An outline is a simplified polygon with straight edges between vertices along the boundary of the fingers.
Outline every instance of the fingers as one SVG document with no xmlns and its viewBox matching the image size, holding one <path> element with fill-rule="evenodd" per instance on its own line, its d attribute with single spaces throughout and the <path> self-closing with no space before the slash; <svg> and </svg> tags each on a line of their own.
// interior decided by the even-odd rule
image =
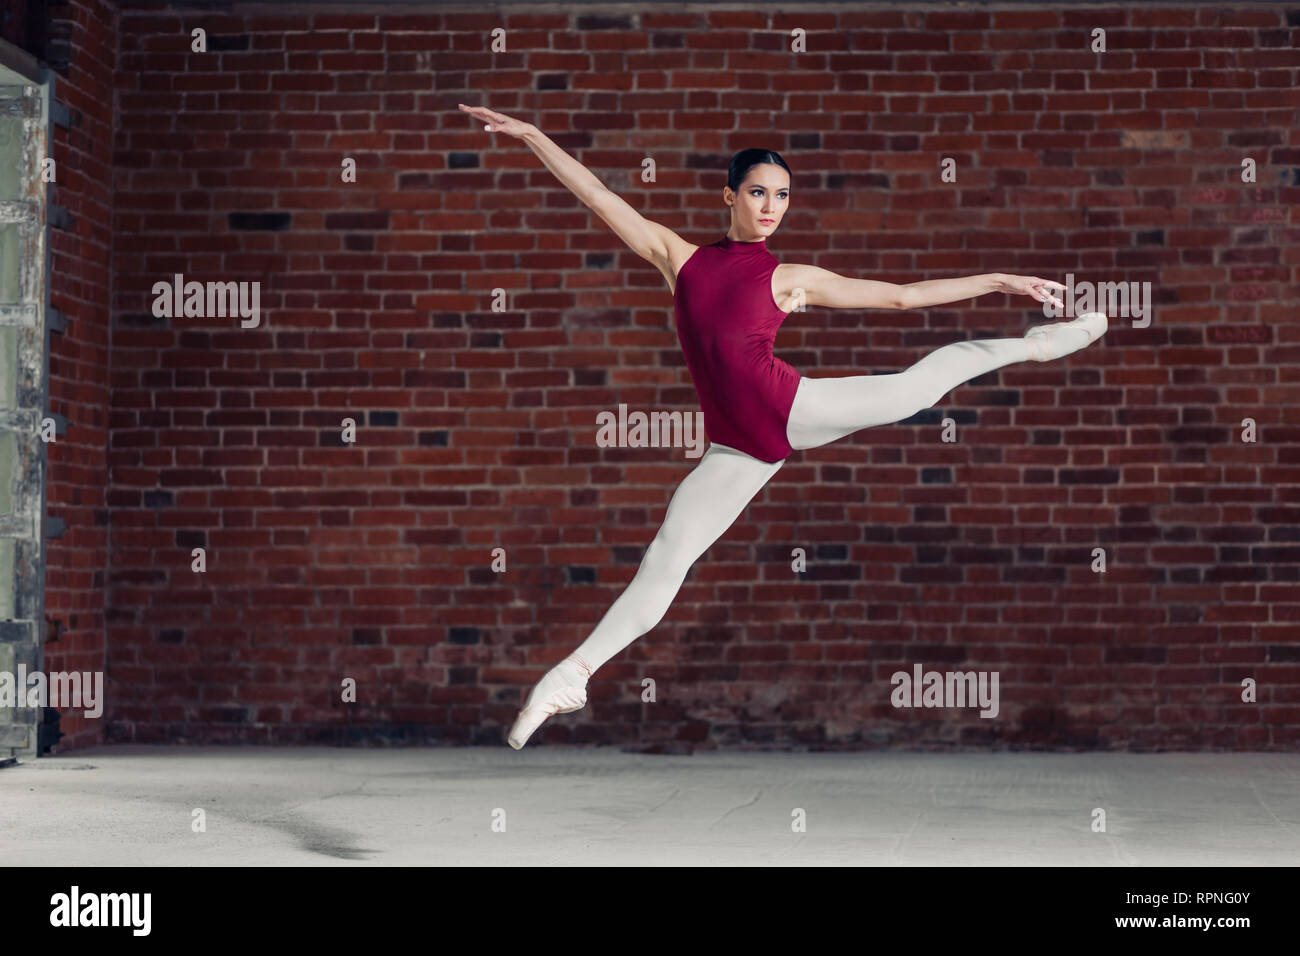
<svg viewBox="0 0 1300 956">
<path fill-rule="evenodd" d="M 1041 302 L 1049 302 L 1059 307 L 1064 307 L 1064 303 L 1048 291 L 1051 288 L 1063 290 L 1067 287 L 1054 280 L 1047 280 L 1036 277 L 1023 277 L 1023 290 Z"/>
<path fill-rule="evenodd" d="M 484 107 L 473 107 L 458 103 L 459 108 L 485 123 L 485 130 L 511 133 L 511 124 L 515 122 L 511 118 Z"/>
<path fill-rule="evenodd" d="M 468 106 L 464 104 L 458 104 L 461 109 L 481 119 L 502 123 L 508 122 L 509 118 L 504 115 L 494 111 L 485 107 L 473 106 Z"/>
<path fill-rule="evenodd" d="M 1039 280 L 1042 284 L 1040 287 L 1049 300 L 1058 307 L 1064 307 L 1063 301 L 1050 293 L 1047 289 L 1052 288 L 1063 290 L 1067 288 L 1062 284 L 1053 280 Z"/>
<path fill-rule="evenodd" d="M 473 107 L 463 104 L 459 104 L 461 109 L 478 119 L 485 121 L 495 119 L 490 111 L 482 107 Z"/>
</svg>

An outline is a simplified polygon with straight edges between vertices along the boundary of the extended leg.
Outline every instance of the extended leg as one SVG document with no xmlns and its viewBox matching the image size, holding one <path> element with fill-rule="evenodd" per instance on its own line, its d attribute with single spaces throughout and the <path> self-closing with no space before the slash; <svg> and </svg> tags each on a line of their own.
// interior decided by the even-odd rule
<svg viewBox="0 0 1300 956">
<path fill-rule="evenodd" d="M 714 443 L 674 492 L 661 527 L 647 549 L 632 581 L 609 609 L 591 634 L 570 656 L 552 668 L 534 688 L 509 735 L 510 745 L 518 750 L 537 727 L 551 714 L 573 712 L 586 704 L 585 680 L 599 667 L 662 620 L 691 566 L 733 523 L 754 496 L 779 469 L 783 462 L 767 463 L 739 451 Z"/>
<path fill-rule="evenodd" d="M 1023 338 L 955 342 L 941 347 L 900 373 L 802 379 L 788 419 L 787 439 L 794 449 L 806 449 L 826 444 L 865 428 L 902 421 L 935 404 L 952 389 L 985 373 L 1008 364 L 1027 361 L 1029 357 L 1028 345 Z"/>
<path fill-rule="evenodd" d="M 997 368 L 1022 361 L 1047 361 L 1064 356 L 1097 340 L 1106 329 L 1106 318 L 1099 313 L 1088 313 L 1074 321 L 1034 327 L 1024 337 L 956 342 L 939 348 L 902 372 L 890 374 L 801 379 L 788 420 L 787 439 L 794 449 L 806 449 L 823 445 L 865 428 L 901 421 L 935 404 L 952 389 Z"/>
</svg>

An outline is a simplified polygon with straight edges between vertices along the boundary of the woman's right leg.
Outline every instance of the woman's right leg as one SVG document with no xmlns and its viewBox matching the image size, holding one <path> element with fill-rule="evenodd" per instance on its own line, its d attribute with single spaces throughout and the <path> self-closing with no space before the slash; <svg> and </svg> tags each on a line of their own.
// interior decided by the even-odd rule
<svg viewBox="0 0 1300 956">
<path fill-rule="evenodd" d="M 586 704 L 585 684 L 593 672 L 639 637 L 653 628 L 665 615 L 692 565 L 733 523 L 754 496 L 780 468 L 783 462 L 767 463 L 735 449 L 712 443 L 696 467 L 684 478 L 670 500 L 663 523 L 647 549 L 632 581 L 615 601 L 590 635 L 574 652 L 550 670 L 534 688 L 508 737 L 511 746 L 519 750 L 537 727 L 552 714 L 573 712 Z"/>
</svg>

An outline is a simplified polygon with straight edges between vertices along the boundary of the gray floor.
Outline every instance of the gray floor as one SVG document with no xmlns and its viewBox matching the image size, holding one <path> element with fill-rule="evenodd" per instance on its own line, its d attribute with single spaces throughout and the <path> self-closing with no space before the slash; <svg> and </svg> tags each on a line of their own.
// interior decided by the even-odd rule
<svg viewBox="0 0 1300 956">
<path fill-rule="evenodd" d="M 612 749 L 466 749 L 200 748 L 121 746 L 26 762 L 0 771 L 0 858 L 8 865 L 477 865 L 658 864 L 1224 866 L 1295 865 L 1300 858 L 1300 754 L 918 754 L 912 753 L 635 755 Z M 1093 809 L 1106 812 L 1106 833 L 1091 832 Z M 806 812 L 806 833 L 791 832 L 796 807 Z M 191 832 L 194 809 L 206 813 L 206 833 Z M 493 832 L 493 816 L 505 820 L 505 832 Z"/>
</svg>

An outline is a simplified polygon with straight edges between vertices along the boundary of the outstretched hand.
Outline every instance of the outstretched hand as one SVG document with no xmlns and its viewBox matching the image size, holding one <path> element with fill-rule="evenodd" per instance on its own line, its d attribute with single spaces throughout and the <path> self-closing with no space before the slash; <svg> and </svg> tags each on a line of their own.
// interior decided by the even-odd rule
<svg viewBox="0 0 1300 956">
<path fill-rule="evenodd" d="M 1062 289 L 1066 288 L 1062 283 L 1029 276 L 1007 275 L 1001 275 L 998 286 L 994 291 L 1016 294 L 1024 294 L 1032 296 L 1040 302 L 1050 302 L 1059 307 L 1064 307 L 1063 302 L 1050 293 L 1049 288 Z"/>
<path fill-rule="evenodd" d="M 498 132 L 520 139 L 536 128 L 531 124 L 511 118 L 505 115 L 483 107 L 473 107 L 462 104 L 458 104 L 461 110 L 484 122 L 486 130 Z"/>
</svg>

